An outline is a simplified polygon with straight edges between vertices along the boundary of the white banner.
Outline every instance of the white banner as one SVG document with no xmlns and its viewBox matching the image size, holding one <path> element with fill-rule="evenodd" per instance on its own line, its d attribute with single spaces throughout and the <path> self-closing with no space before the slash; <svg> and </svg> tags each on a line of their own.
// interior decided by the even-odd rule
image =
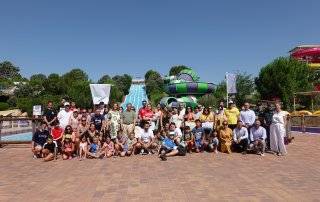
<svg viewBox="0 0 320 202">
<path fill-rule="evenodd" d="M 90 84 L 90 88 L 92 96 L 93 103 L 95 104 L 99 104 L 100 102 L 104 102 L 104 104 L 108 104 L 109 102 L 109 98 L 110 94 L 111 84 Z"/>
<path fill-rule="evenodd" d="M 228 94 L 233 94 L 237 93 L 236 84 L 236 74 L 226 73 L 226 77 L 227 91 Z"/>
<path fill-rule="evenodd" d="M 41 105 L 37 105 L 33 106 L 33 115 L 36 116 L 41 116 L 42 114 L 42 109 Z"/>
</svg>

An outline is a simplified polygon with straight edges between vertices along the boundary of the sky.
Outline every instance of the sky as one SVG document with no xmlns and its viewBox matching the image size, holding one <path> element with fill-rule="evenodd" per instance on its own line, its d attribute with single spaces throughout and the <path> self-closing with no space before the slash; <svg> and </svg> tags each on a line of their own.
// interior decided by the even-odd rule
<svg viewBox="0 0 320 202">
<path fill-rule="evenodd" d="M 23 76 L 29 77 L 33 74 L 42 73 L 47 75 L 54 72 L 61 74 L 78 67 L 86 71 L 92 80 L 96 81 L 104 74 L 114 75 L 127 73 L 135 77 L 143 77 L 147 70 L 154 69 L 164 75 L 168 73 L 171 66 L 183 64 L 192 67 L 204 81 L 217 83 L 224 79 L 225 72 L 246 72 L 255 76 L 259 74 L 259 69 L 279 56 L 287 56 L 289 50 L 297 45 L 306 44 L 320 44 L 319 0 L 270 0 L 266 1 L 248 0 L 225 0 L 221 1 L 209 0 L 136 0 L 97 0 L 93 1 L 83 0 L 37 0 L 23 1 L 13 0 L 7 1 L 1 0 L 0 25 L 0 61 L 8 60 L 20 67 Z"/>
</svg>

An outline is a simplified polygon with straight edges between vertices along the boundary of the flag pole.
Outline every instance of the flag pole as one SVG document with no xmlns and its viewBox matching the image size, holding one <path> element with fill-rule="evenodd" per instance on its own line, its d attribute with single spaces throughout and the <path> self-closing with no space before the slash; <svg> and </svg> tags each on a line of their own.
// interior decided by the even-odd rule
<svg viewBox="0 0 320 202">
<path fill-rule="evenodd" d="M 228 108 L 228 102 L 229 104 L 228 99 L 228 81 L 227 77 L 228 73 L 227 71 L 225 76 L 226 84 L 226 108 Z"/>
</svg>

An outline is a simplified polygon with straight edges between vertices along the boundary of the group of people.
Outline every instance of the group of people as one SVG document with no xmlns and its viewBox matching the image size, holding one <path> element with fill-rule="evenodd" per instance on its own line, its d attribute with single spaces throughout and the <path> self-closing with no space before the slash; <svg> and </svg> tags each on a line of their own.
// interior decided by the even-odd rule
<svg viewBox="0 0 320 202">
<path fill-rule="evenodd" d="M 281 110 L 280 104 L 276 102 L 274 110 L 269 107 L 262 112 L 258 113 L 250 109 L 250 104 L 246 102 L 240 111 L 232 101 L 228 103 L 228 107 L 224 108 L 224 102 L 220 103 L 219 108 L 215 111 L 210 107 L 203 107 L 199 106 L 194 109 L 180 104 L 169 107 L 159 105 L 154 109 L 148 101 L 143 101 L 142 106 L 137 112 L 129 102 L 123 110 L 116 102 L 110 109 L 102 102 L 93 109 L 80 109 L 76 107 L 76 103 L 63 100 L 59 110 L 53 109 L 53 103 L 49 102 L 43 114 L 43 120 L 32 137 L 32 151 L 35 158 L 43 158 L 45 162 L 56 159 L 59 154 L 64 160 L 76 158 L 80 160 L 88 158 L 94 159 L 99 158 L 122 157 L 140 154 L 144 155 L 151 154 L 157 154 L 161 160 L 167 160 L 167 157 L 181 155 L 194 152 L 198 153 L 205 151 L 215 153 L 221 152 L 225 153 L 240 152 L 244 154 L 248 152 L 264 156 L 266 149 L 278 155 L 286 155 L 284 140 L 286 133 L 286 119 L 287 113 Z"/>
</svg>

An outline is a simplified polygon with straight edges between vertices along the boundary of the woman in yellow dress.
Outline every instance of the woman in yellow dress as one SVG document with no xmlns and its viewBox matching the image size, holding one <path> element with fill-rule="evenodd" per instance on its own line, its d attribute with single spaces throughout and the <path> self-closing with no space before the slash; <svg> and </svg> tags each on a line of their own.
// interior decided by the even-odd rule
<svg viewBox="0 0 320 202">
<path fill-rule="evenodd" d="M 219 136 L 221 145 L 221 152 L 230 154 L 231 152 L 232 136 L 232 130 L 228 127 L 228 123 L 225 119 L 225 121 L 223 121 L 223 124 L 219 132 Z"/>
</svg>

